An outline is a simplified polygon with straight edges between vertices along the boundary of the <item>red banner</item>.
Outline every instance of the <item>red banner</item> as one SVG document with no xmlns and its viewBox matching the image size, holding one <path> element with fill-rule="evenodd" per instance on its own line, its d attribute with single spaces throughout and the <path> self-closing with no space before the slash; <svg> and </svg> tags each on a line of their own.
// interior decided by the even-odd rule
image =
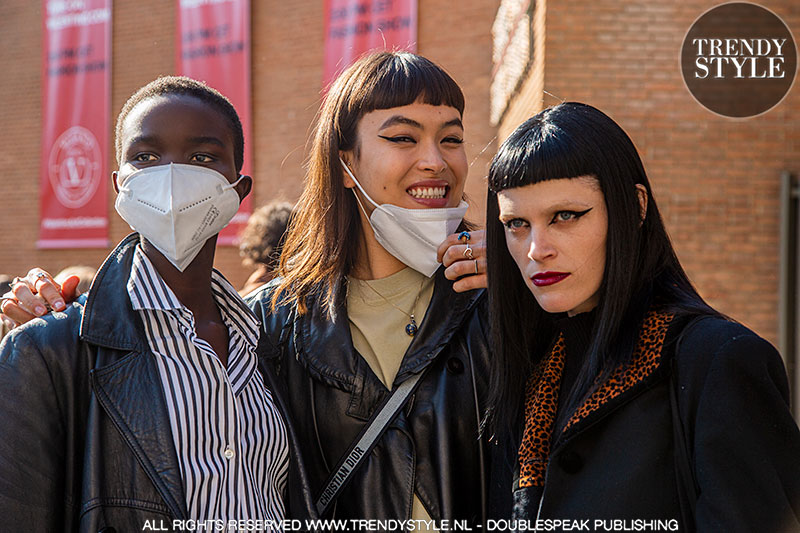
<svg viewBox="0 0 800 533">
<path fill-rule="evenodd" d="M 176 58 L 178 73 L 204 82 L 219 91 L 231 101 L 236 109 L 242 123 L 245 137 L 243 174 L 251 175 L 251 123 L 250 22 L 250 0 L 178 0 Z M 237 243 L 239 233 L 246 223 L 252 210 L 252 196 L 247 196 L 233 220 L 220 234 L 218 244 L 232 245 Z"/>
<path fill-rule="evenodd" d="M 40 238 L 37 244 L 39 248 L 83 248 L 108 246 L 107 184 L 110 177 L 108 166 L 110 119 L 111 0 L 84 0 L 77 2 L 58 0 L 43 0 L 43 44 L 42 103 L 43 123 L 40 180 Z"/>
<path fill-rule="evenodd" d="M 327 87 L 333 79 L 363 53 L 375 49 L 403 49 L 415 52 L 417 36 L 417 0 L 325 0 L 325 53 L 324 86 Z"/>
</svg>

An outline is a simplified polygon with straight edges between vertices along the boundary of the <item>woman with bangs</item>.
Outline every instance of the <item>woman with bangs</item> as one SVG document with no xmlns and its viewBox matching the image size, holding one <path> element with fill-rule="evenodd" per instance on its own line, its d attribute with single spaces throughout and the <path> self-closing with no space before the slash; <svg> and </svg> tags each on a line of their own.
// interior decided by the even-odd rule
<svg viewBox="0 0 800 533">
<path fill-rule="evenodd" d="M 494 370 L 489 390 L 490 424 L 499 445 L 492 461 L 492 499 L 495 514 L 528 520 L 543 519 L 585 520 L 591 530 L 610 530 L 615 522 L 631 530 L 800 531 L 800 434 L 788 408 L 788 382 L 780 356 L 768 342 L 709 307 L 692 286 L 670 243 L 643 167 L 632 141 L 614 121 L 593 107 L 577 103 L 565 103 L 543 111 L 520 126 L 502 145 L 491 165 L 487 211 L 487 253 Z"/>
<path fill-rule="evenodd" d="M 483 521 L 485 511 L 484 450 L 479 435 L 488 365 L 484 291 L 467 290 L 486 285 L 481 235 L 470 231 L 463 219 L 467 206 L 463 199 L 468 166 L 464 149 L 463 94 L 453 79 L 439 67 L 421 56 L 403 52 L 383 52 L 366 55 L 342 73 L 330 88 L 319 114 L 308 164 L 306 183 L 288 230 L 279 269 L 280 277 L 249 298 L 263 324 L 261 349 L 279 377 L 295 425 L 316 509 L 322 517 L 370 519 L 465 520 L 474 525 Z M 386 427 L 369 450 L 354 445 L 383 404 L 403 384 L 415 383 L 401 410 L 387 423 L 369 427 Z M 349 468 L 363 454 L 363 463 Z"/>
</svg>

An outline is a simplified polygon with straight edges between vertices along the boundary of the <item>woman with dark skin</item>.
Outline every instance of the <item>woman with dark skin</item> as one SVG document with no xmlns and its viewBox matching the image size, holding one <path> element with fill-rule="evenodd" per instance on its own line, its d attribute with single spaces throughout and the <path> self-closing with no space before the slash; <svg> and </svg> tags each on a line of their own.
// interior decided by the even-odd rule
<svg viewBox="0 0 800 533">
<path fill-rule="evenodd" d="M 498 515 L 524 520 L 585 520 L 589 530 L 607 530 L 614 519 L 632 530 L 655 524 L 664 530 L 733 531 L 796 531 L 800 529 L 800 434 L 788 408 L 788 384 L 780 356 L 768 342 L 709 307 L 692 287 L 671 246 L 636 149 L 624 131 L 606 115 L 587 104 L 567 103 L 543 111 L 523 124 L 504 142 L 491 165 L 487 211 L 488 269 L 494 368 L 490 390 L 491 427 L 499 444 L 492 469 L 492 495 Z"/>
</svg>

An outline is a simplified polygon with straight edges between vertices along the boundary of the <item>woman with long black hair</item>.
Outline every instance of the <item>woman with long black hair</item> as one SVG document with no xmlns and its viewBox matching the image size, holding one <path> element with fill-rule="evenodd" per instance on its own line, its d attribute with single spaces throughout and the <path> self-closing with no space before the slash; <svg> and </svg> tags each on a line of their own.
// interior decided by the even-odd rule
<svg viewBox="0 0 800 533">
<path fill-rule="evenodd" d="M 591 105 L 566 103 L 543 111 L 520 126 L 503 144 L 490 167 L 487 215 L 487 251 L 494 372 L 490 383 L 490 429 L 498 445 L 493 462 L 492 491 L 496 514 L 521 519 L 582 519 L 596 530 L 616 525 L 630 530 L 681 529 L 712 531 L 794 531 L 800 528 L 800 434 L 788 408 L 788 384 L 780 356 L 768 342 L 709 307 L 692 287 L 671 246 L 642 164 L 631 140 L 614 121 Z"/>
</svg>

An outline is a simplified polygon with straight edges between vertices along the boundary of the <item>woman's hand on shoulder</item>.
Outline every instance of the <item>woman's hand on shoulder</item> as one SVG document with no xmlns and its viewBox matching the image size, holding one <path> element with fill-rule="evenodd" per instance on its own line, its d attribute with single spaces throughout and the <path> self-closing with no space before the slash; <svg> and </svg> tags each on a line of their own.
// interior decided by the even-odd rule
<svg viewBox="0 0 800 533">
<path fill-rule="evenodd" d="M 437 259 L 442 262 L 445 267 L 445 278 L 455 281 L 452 288 L 457 292 L 464 292 L 487 287 L 485 233 L 484 229 L 475 231 L 463 232 L 449 235 L 439 247 L 437 253 Z"/>
<path fill-rule="evenodd" d="M 15 326 L 23 324 L 52 310 L 61 311 L 66 308 L 66 304 L 75 300 L 79 295 L 77 288 L 80 279 L 76 276 L 70 276 L 61 284 L 57 283 L 48 272 L 39 268 L 32 268 L 25 277 L 15 279 L 10 292 L 2 296 L 2 304 L 0 308 L 4 322 L 13 322 Z"/>
</svg>

